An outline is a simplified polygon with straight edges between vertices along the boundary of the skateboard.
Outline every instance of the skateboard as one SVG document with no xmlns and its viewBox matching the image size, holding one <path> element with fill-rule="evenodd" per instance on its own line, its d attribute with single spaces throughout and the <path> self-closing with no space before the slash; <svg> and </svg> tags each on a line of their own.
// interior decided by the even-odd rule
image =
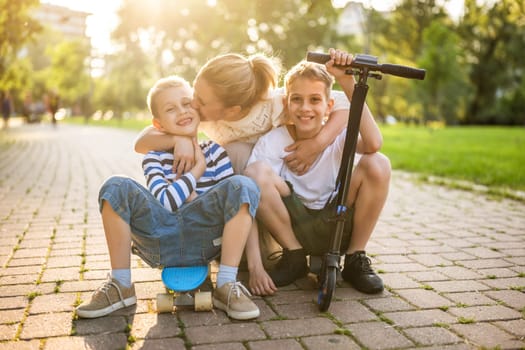
<svg viewBox="0 0 525 350">
<path fill-rule="evenodd" d="M 157 312 L 160 313 L 172 312 L 174 307 L 194 307 L 194 311 L 210 311 L 213 307 L 211 291 L 200 291 L 198 288 L 204 283 L 208 276 L 208 264 L 202 266 L 180 267 L 167 267 L 163 268 L 161 275 L 162 280 L 168 293 L 162 293 L 157 295 Z"/>
</svg>

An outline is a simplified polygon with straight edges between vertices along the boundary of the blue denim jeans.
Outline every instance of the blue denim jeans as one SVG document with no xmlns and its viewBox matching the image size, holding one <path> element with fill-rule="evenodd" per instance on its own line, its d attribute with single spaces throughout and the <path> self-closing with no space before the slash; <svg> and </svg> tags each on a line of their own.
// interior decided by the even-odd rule
<svg viewBox="0 0 525 350">
<path fill-rule="evenodd" d="M 244 176 L 236 175 L 222 181 L 212 188 L 192 201 L 185 204 L 174 212 L 165 209 L 149 190 L 131 178 L 122 176 L 114 176 L 105 181 L 99 192 L 99 207 L 101 211 L 105 200 L 123 220 L 130 225 L 132 236 L 132 252 L 138 255 L 149 265 L 153 267 L 174 266 L 185 266 L 204 265 L 220 255 L 221 247 L 221 239 L 225 223 L 238 213 L 241 205 L 245 203 L 249 205 L 250 215 L 254 218 L 259 203 L 260 195 L 259 189 L 254 181 Z"/>
</svg>

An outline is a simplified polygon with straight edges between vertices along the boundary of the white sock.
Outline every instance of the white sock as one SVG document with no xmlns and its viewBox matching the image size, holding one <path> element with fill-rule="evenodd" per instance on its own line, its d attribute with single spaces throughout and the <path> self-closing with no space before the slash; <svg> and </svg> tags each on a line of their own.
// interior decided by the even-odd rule
<svg viewBox="0 0 525 350">
<path fill-rule="evenodd" d="M 234 267 L 221 264 L 220 263 L 219 268 L 217 275 L 216 282 L 217 288 L 221 287 L 225 284 L 231 282 L 236 282 L 237 273 L 238 271 L 238 267 Z"/>
<path fill-rule="evenodd" d="M 131 270 L 129 269 L 112 269 L 111 271 L 111 275 L 113 279 L 117 280 L 123 287 L 127 288 L 131 287 Z"/>
</svg>

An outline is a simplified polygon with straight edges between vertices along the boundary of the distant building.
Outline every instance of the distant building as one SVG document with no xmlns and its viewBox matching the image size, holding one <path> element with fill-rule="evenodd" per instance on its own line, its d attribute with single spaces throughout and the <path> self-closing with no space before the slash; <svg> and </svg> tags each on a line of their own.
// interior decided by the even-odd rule
<svg viewBox="0 0 525 350">
<path fill-rule="evenodd" d="M 78 11 L 64 7 L 45 3 L 41 3 L 40 6 L 35 9 L 34 18 L 39 21 L 42 25 L 50 27 L 62 33 L 67 38 L 85 40 L 89 42 L 89 38 L 86 34 L 86 18 L 91 14 L 86 12 Z"/>
<path fill-rule="evenodd" d="M 364 29 L 366 26 L 366 16 L 364 8 L 362 3 L 358 2 L 349 1 L 343 9 L 338 21 L 336 29 L 337 33 L 341 35 L 354 35 L 360 38 L 364 33 Z"/>
</svg>

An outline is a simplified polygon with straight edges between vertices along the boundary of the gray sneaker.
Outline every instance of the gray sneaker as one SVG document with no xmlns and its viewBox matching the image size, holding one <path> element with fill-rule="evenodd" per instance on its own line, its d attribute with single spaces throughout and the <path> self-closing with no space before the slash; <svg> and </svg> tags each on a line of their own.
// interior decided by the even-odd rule
<svg viewBox="0 0 525 350">
<path fill-rule="evenodd" d="M 91 300 L 84 302 L 75 309 L 79 317 L 86 318 L 95 318 L 107 315 L 122 308 L 136 304 L 136 300 L 135 289 L 133 284 L 128 288 L 123 287 L 119 282 L 113 279 L 108 275 L 107 281 L 93 293 Z"/>
<path fill-rule="evenodd" d="M 250 299 L 251 295 L 247 289 L 239 282 L 231 282 L 225 284 L 220 288 L 215 289 L 213 293 L 213 303 L 215 307 L 224 311 L 233 319 L 240 320 L 246 320 L 255 318 L 260 315 L 259 307 Z"/>
</svg>

